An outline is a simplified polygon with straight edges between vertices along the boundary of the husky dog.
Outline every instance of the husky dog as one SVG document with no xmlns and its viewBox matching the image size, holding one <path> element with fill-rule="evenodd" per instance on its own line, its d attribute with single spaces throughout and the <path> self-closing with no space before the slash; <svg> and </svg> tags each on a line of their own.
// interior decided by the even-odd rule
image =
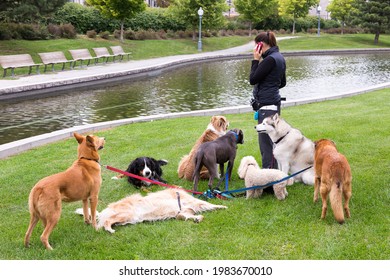
<svg viewBox="0 0 390 280">
<path fill-rule="evenodd" d="M 275 115 L 265 118 L 263 122 L 254 127 L 260 133 L 267 133 L 274 143 L 274 148 L 273 152 L 274 156 L 278 162 L 279 169 L 287 174 L 291 174 L 299 171 L 309 166 L 312 166 L 314 162 L 314 143 L 303 135 L 298 129 L 293 128 L 283 119 L 277 114 Z M 296 182 L 302 182 L 308 185 L 314 185 L 314 169 L 310 168 L 294 177 Z"/>
</svg>

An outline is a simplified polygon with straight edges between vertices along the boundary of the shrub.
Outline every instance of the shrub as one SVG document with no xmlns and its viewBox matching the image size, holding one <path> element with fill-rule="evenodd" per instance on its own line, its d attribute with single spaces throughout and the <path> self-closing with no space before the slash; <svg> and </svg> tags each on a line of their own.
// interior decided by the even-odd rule
<svg viewBox="0 0 390 280">
<path fill-rule="evenodd" d="M 134 31 L 130 29 L 125 31 L 124 32 L 124 38 L 130 40 L 136 40 L 136 35 Z M 120 36 L 120 30 L 118 33 L 118 36 Z"/>
<path fill-rule="evenodd" d="M 88 30 L 86 34 L 88 38 L 93 38 L 94 40 L 97 36 L 97 32 L 94 30 Z"/>
<path fill-rule="evenodd" d="M 13 35 L 12 29 L 11 29 L 9 24 L 0 24 L 0 40 L 10 40 L 14 38 L 14 33 Z"/>
<path fill-rule="evenodd" d="M 102 39 L 104 39 L 108 40 L 109 38 L 110 32 L 106 31 L 102 31 L 104 32 L 100 32 L 99 35 Z"/>
<path fill-rule="evenodd" d="M 119 22 L 116 20 L 104 18 L 96 8 L 89 6 L 85 6 L 75 3 L 71 3 L 69 2 L 57 11 L 52 19 L 52 22 L 58 24 L 66 24 L 71 23 L 75 28 L 78 33 L 85 34 L 89 30 L 93 29 L 98 33 L 106 30 L 111 32 L 114 31 L 115 27 L 119 26 Z"/>
<path fill-rule="evenodd" d="M 70 24 L 65 24 L 61 25 L 62 35 L 63 38 L 72 39 L 76 38 L 77 34 L 75 28 L 72 24 L 68 23 Z"/>
<path fill-rule="evenodd" d="M 49 33 L 51 36 L 51 38 L 61 38 L 62 36 L 62 30 L 60 26 L 55 24 L 49 24 L 47 27 L 47 29 Z"/>
</svg>

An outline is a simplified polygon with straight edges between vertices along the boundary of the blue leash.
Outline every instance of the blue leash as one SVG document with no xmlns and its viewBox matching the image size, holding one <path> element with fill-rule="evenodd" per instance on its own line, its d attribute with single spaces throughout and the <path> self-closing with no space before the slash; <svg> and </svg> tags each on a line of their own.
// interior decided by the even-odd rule
<svg viewBox="0 0 390 280">
<path fill-rule="evenodd" d="M 229 191 L 227 190 L 226 190 L 220 194 L 223 195 L 228 195 L 233 193 L 242 192 L 255 189 L 263 189 L 272 185 L 280 183 L 289 179 L 313 167 L 311 166 L 309 166 L 297 172 L 283 178 L 279 180 L 267 183 L 263 185 L 257 186 L 253 186 L 251 187 L 234 190 Z"/>
</svg>

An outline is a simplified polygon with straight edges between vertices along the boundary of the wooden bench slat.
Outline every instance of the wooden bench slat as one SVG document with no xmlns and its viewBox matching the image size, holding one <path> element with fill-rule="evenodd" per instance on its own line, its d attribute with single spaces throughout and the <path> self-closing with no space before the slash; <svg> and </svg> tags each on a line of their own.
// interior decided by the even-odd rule
<svg viewBox="0 0 390 280">
<path fill-rule="evenodd" d="M 44 71 L 46 72 L 46 69 L 47 65 L 52 65 L 52 71 L 54 71 L 54 64 L 61 63 L 63 64 L 62 69 L 63 71 L 65 67 L 65 65 L 68 61 L 70 64 L 71 70 L 72 68 L 72 63 L 74 62 L 73 60 L 69 60 L 67 59 L 62 51 L 53 51 L 55 52 L 38 53 L 45 67 Z"/>
<path fill-rule="evenodd" d="M 81 66 L 83 66 L 83 61 L 85 60 L 89 61 L 87 63 L 87 67 L 90 63 L 90 60 L 93 59 L 93 58 L 90 53 L 88 49 L 77 49 L 75 50 L 69 50 L 70 54 L 71 54 L 74 61 L 74 63 L 73 65 L 74 67 L 78 60 L 79 61 L 81 62 Z"/>
<path fill-rule="evenodd" d="M 109 58 L 111 57 L 115 57 L 115 55 L 110 54 L 107 48 L 105 47 L 99 47 L 97 48 L 92 48 L 96 56 L 95 59 L 95 64 L 97 63 L 99 58 L 105 58 L 105 63 L 107 63 Z"/>
<path fill-rule="evenodd" d="M 16 68 L 25 67 L 29 67 L 29 74 L 31 74 L 31 69 L 34 65 L 36 67 L 36 71 L 38 75 L 39 73 L 39 66 L 43 65 L 40 63 L 35 63 L 32 58 L 30 54 L 20 54 L 18 55 L 8 55 L 0 56 L 0 64 L 1 66 L 4 70 L 4 78 L 6 75 L 7 69 L 11 69 L 12 73 L 12 76 L 14 76 L 14 69 Z"/>
<path fill-rule="evenodd" d="M 131 54 L 130 52 L 128 53 L 124 52 L 123 48 L 121 47 L 123 46 L 112 46 L 110 47 L 112 51 L 115 56 L 119 56 L 121 61 L 122 59 L 123 61 L 123 58 L 126 54 L 127 56 L 129 61 L 129 58 Z"/>
</svg>

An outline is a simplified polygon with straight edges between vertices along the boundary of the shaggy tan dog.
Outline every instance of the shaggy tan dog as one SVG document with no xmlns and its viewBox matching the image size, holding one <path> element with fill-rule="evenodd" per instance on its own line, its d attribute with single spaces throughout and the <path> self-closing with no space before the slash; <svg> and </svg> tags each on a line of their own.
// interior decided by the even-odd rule
<svg viewBox="0 0 390 280">
<path fill-rule="evenodd" d="M 50 234 L 60 219 L 62 201 L 69 202 L 83 200 L 83 212 L 85 222 L 96 228 L 96 211 L 101 183 L 101 167 L 99 163 L 100 157 L 97 150 L 102 149 L 105 142 L 104 138 L 100 138 L 92 135 L 84 136 L 74 132 L 74 136 L 79 144 L 78 147 L 78 159 L 66 171 L 49 176 L 40 180 L 32 189 L 29 196 L 30 223 L 24 239 L 25 246 L 28 247 L 30 242 L 30 238 L 33 230 L 37 223 L 41 220 L 45 228 L 40 238 L 46 249 L 51 250 L 52 248 L 48 240 Z M 90 201 L 91 210 L 91 220 L 88 210 L 88 201 Z"/>
<path fill-rule="evenodd" d="M 345 223 L 342 202 L 342 196 L 344 196 L 344 209 L 346 217 L 350 219 L 349 201 L 352 195 L 352 175 L 350 167 L 346 157 L 338 152 L 335 144 L 332 140 L 322 139 L 315 142 L 314 168 L 315 170 L 314 203 L 318 200 L 319 193 L 321 194 L 322 202 L 322 210 L 321 219 L 325 218 L 327 210 L 327 200 L 328 194 L 335 219 L 341 224 Z"/>
<path fill-rule="evenodd" d="M 240 165 L 238 169 L 238 174 L 241 179 L 245 179 L 245 187 L 248 188 L 255 186 L 259 186 L 264 185 L 270 182 L 280 180 L 288 176 L 287 174 L 279 170 L 275 169 L 261 169 L 253 156 L 247 156 L 242 159 Z M 292 185 L 295 179 L 291 178 L 287 180 L 277 184 L 273 185 L 274 194 L 278 200 L 283 200 L 287 197 L 288 193 L 286 189 L 286 185 Z M 259 188 L 255 189 L 246 191 L 246 198 L 257 198 L 261 196 L 264 189 Z"/>
<path fill-rule="evenodd" d="M 112 225 L 123 225 L 140 223 L 146 221 L 155 221 L 173 218 L 180 220 L 192 219 L 196 222 L 201 222 L 205 218 L 201 215 L 194 215 L 200 212 L 228 208 L 225 206 L 212 204 L 200 199 L 194 197 L 181 189 L 167 189 L 143 196 L 139 194 L 134 194 L 116 202 L 112 203 L 98 215 L 98 228 L 103 228 L 111 233 L 116 231 L 112 229 Z M 77 209 L 75 213 L 82 214 L 81 209 Z"/>
<path fill-rule="evenodd" d="M 225 116 L 213 116 L 211 119 L 209 124 L 207 128 L 199 138 L 194 145 L 189 154 L 184 156 L 179 163 L 178 170 L 178 174 L 179 178 L 184 178 L 189 181 L 192 181 L 195 168 L 194 158 L 198 149 L 201 144 L 207 142 L 212 141 L 225 134 L 229 124 Z M 201 172 L 200 179 L 209 179 L 209 172 L 204 168 Z"/>
</svg>

